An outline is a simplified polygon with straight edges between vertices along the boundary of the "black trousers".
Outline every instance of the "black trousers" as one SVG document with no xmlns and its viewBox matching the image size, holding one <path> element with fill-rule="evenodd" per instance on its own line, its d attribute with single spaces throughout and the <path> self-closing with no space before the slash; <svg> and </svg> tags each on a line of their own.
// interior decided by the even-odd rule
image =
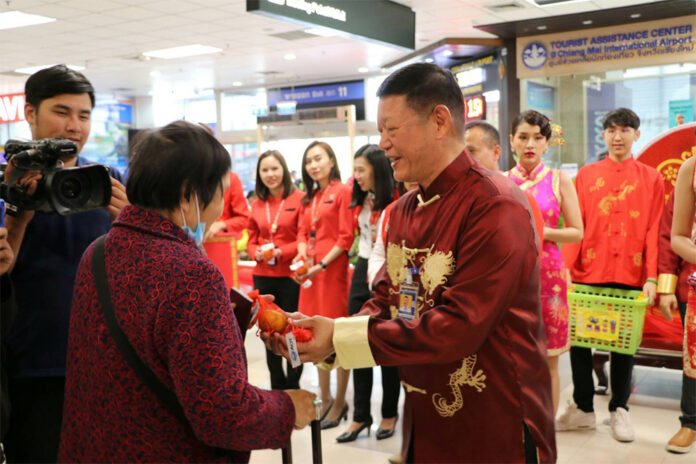
<svg viewBox="0 0 696 464">
<path fill-rule="evenodd" d="M 261 294 L 272 294 L 275 298 L 275 303 L 287 312 L 293 312 L 297 311 L 300 287 L 295 281 L 287 277 L 277 277 L 259 276 L 253 275 L 254 288 L 258 289 Z M 270 374 L 271 382 L 271 389 L 276 390 L 299 389 L 299 383 L 302 372 L 302 365 L 295 370 L 290 363 L 286 361 L 287 373 L 283 368 L 283 357 L 274 354 L 270 351 L 266 349 L 266 359 Z"/>
<path fill-rule="evenodd" d="M 570 354 L 572 376 L 574 388 L 573 399 L 579 409 L 585 412 L 593 412 L 594 382 L 592 374 L 593 370 L 592 352 L 590 348 L 576 347 L 571 347 Z M 609 411 L 613 412 L 619 407 L 629 410 L 627 405 L 631 392 L 631 382 L 635 356 L 611 352 L 610 357 L 610 378 L 611 398 L 609 404 Z M 599 284 L 596 286 L 635 290 L 642 290 L 639 288 L 610 283 L 611 284 Z"/>
<path fill-rule="evenodd" d="M 53 463 L 57 462 L 61 428 L 65 382 L 65 377 L 49 378 L 9 379 L 9 390 L 11 405 L 11 413 L 6 437 L 3 441 L 8 462 L 43 463 Z"/>
<path fill-rule="evenodd" d="M 354 403 L 354 410 L 353 421 L 358 422 L 371 422 L 371 401 L 373 381 L 373 372 L 372 368 L 353 369 Z M 398 413 L 398 403 L 400 391 L 400 384 L 397 367 L 389 366 L 381 366 L 383 394 L 381 412 L 383 418 L 389 418 L 396 417 Z M 358 258 L 352 279 L 349 300 L 349 315 L 357 314 L 365 302 L 371 298 L 367 280 L 367 260 L 363 258 Z"/>
</svg>

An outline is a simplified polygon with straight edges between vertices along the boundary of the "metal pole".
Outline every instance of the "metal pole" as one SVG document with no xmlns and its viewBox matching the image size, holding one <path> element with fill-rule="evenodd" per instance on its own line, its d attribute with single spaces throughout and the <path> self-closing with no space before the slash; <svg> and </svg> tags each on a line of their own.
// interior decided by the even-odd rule
<svg viewBox="0 0 696 464">
<path fill-rule="evenodd" d="M 320 420 L 322 409 L 322 400 L 317 397 L 314 401 L 315 415 L 316 419 L 311 422 L 311 433 L 313 464 L 322 464 L 323 459 L 322 458 L 321 433 L 321 425 Z"/>
</svg>

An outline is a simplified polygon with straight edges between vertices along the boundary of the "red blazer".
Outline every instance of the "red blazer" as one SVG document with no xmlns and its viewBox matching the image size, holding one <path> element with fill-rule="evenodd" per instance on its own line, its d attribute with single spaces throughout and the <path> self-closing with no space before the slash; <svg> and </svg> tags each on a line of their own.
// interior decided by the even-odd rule
<svg viewBox="0 0 696 464">
<path fill-rule="evenodd" d="M 241 181 L 235 173 L 230 172 L 230 187 L 224 194 L 223 200 L 224 204 L 222 216 L 217 220 L 225 221 L 227 227 L 226 232 L 234 234 L 239 239 L 242 235 L 242 231 L 246 228 L 249 217 L 249 208 L 244 193 Z"/>
<path fill-rule="evenodd" d="M 291 277 L 292 272 L 289 268 L 292 260 L 297 255 L 297 243 L 298 225 L 302 208 L 302 199 L 305 194 L 299 190 L 295 190 L 285 200 L 282 211 L 278 214 L 277 231 L 273 236 L 273 243 L 283 253 L 274 266 L 269 266 L 265 260 L 258 262 L 253 271 L 253 275 L 277 277 Z M 283 200 L 282 196 L 275 198 L 269 195 L 267 202 L 257 199 L 252 203 L 250 216 L 247 227 L 249 235 L 247 250 L 252 259 L 254 259 L 257 247 L 267 243 L 271 238 L 270 227 L 266 207 L 268 203 L 271 221 L 273 221 Z"/>
</svg>

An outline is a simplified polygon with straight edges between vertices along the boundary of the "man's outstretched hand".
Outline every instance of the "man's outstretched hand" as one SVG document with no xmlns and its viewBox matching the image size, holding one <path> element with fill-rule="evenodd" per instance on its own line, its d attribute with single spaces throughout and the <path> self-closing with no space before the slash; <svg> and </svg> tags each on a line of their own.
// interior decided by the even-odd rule
<svg viewBox="0 0 696 464">
<path fill-rule="evenodd" d="M 310 362 L 317 363 L 323 361 L 334 352 L 333 339 L 334 320 L 321 316 L 317 316 L 309 318 L 299 313 L 288 313 L 288 317 L 292 318 L 295 326 L 312 330 L 312 339 L 307 342 L 297 344 L 301 363 Z M 276 333 L 271 335 L 262 334 L 261 336 L 268 349 L 274 353 L 282 356 L 289 360 L 290 358 L 287 348 L 285 337 Z"/>
</svg>

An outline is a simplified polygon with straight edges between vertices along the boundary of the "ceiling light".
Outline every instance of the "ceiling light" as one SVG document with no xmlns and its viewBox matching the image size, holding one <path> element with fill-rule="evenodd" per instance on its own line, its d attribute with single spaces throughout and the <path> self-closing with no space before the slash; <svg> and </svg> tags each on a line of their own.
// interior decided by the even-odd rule
<svg viewBox="0 0 696 464">
<path fill-rule="evenodd" d="M 337 35 L 336 31 L 333 30 L 328 28 L 318 27 L 312 27 L 314 28 L 305 29 L 304 31 L 305 33 L 324 37 L 330 37 L 335 36 Z"/>
<path fill-rule="evenodd" d="M 15 69 L 14 72 L 22 74 L 33 74 L 38 71 L 57 65 L 55 64 L 47 64 L 45 65 L 40 65 Z M 77 71 L 81 71 L 85 69 L 85 66 L 80 66 L 67 64 L 66 66 L 70 69 Z"/>
<path fill-rule="evenodd" d="M 296 59 L 296 55 L 291 53 L 286 53 L 283 58 L 286 60 L 294 60 Z"/>
<path fill-rule="evenodd" d="M 162 49 L 147 51 L 142 53 L 145 57 L 165 59 L 172 59 L 209 54 L 222 52 L 222 49 L 214 47 L 197 44 L 183 46 L 164 49 Z"/>
<path fill-rule="evenodd" d="M 23 27 L 47 23 L 56 21 L 56 19 L 44 16 L 24 13 L 20 11 L 14 10 L 0 13 L 0 30 Z"/>
<path fill-rule="evenodd" d="M 432 63 L 434 62 L 433 58 L 428 58 L 430 57 L 424 59 L 426 60 L 423 60 L 427 63 Z"/>
<path fill-rule="evenodd" d="M 581 22 L 583 23 L 581 24 L 586 25 L 590 25 L 594 22 L 591 20 L 585 20 Z"/>
<path fill-rule="evenodd" d="M 448 57 L 453 55 L 454 52 L 451 50 L 445 50 L 443 53 L 443 55 Z"/>
<path fill-rule="evenodd" d="M 547 28 L 547 26 L 545 25 L 541 25 L 536 27 L 537 30 L 546 30 Z"/>
<path fill-rule="evenodd" d="M 369 70 L 369 68 L 365 67 L 359 67 L 358 70 L 359 73 L 367 73 Z"/>
<path fill-rule="evenodd" d="M 635 13 L 630 15 L 630 18 L 636 19 L 641 17 L 641 13 Z"/>
<path fill-rule="evenodd" d="M 237 87 L 239 87 L 243 85 L 244 84 L 240 81 L 234 81 L 232 84 L 232 86 Z"/>
</svg>

